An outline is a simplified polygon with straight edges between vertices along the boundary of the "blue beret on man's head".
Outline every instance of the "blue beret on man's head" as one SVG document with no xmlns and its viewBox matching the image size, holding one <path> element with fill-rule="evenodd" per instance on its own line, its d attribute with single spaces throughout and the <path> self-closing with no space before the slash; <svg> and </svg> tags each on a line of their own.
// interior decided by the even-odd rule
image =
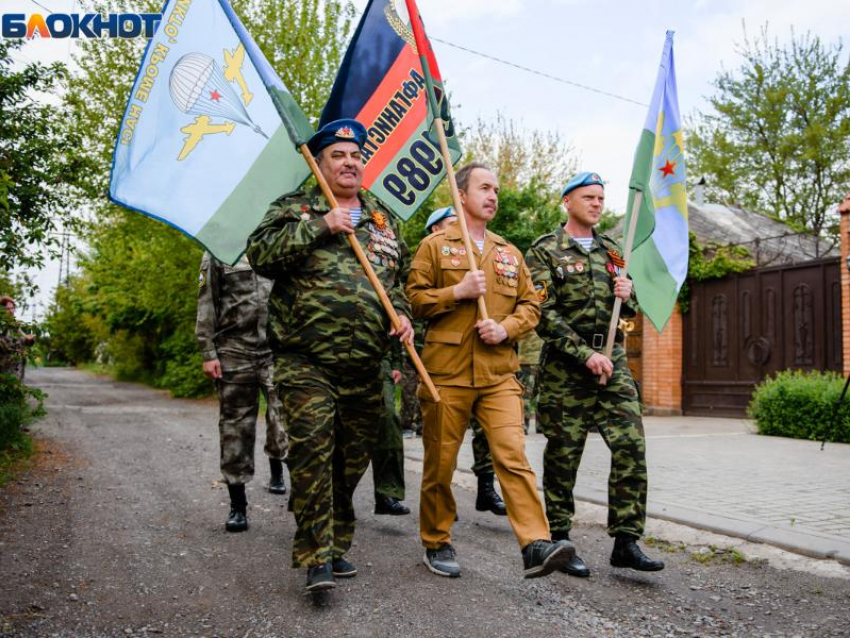
<svg viewBox="0 0 850 638">
<path fill-rule="evenodd" d="M 425 226 L 426 231 L 430 232 L 433 225 L 434 225 L 451 216 L 456 216 L 453 207 L 445 207 L 447 208 L 436 209 L 429 217 Z"/>
<path fill-rule="evenodd" d="M 340 119 L 328 123 L 321 127 L 310 139 L 307 143 L 309 149 L 315 157 L 326 147 L 339 142 L 352 142 L 357 144 L 362 149 L 367 138 L 367 132 L 364 126 L 356 120 L 352 119 Z"/>
<path fill-rule="evenodd" d="M 594 185 L 599 185 L 604 187 L 604 183 L 599 174 L 591 172 L 583 172 L 576 175 L 568 181 L 562 192 L 562 198 L 569 194 L 573 190 L 580 187 Z"/>
</svg>

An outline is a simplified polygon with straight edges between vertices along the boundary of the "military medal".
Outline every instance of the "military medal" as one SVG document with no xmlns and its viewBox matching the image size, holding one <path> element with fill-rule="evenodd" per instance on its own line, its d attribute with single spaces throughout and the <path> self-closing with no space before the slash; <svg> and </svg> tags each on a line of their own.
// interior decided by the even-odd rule
<svg viewBox="0 0 850 638">
<path fill-rule="evenodd" d="M 575 266 L 575 270 L 580 273 L 583 272 L 584 268 L 584 264 L 582 262 L 578 262 Z"/>
<path fill-rule="evenodd" d="M 562 279 L 564 278 L 564 271 L 562 267 L 560 266 L 559 265 L 556 269 L 556 272 L 559 278 Z"/>
<path fill-rule="evenodd" d="M 386 216 L 378 211 L 373 211 L 371 218 L 372 222 L 380 231 L 384 231 L 386 228 L 387 220 Z"/>
<path fill-rule="evenodd" d="M 445 245 L 443 245 L 441 251 L 444 256 L 448 256 L 451 254 L 451 250 L 449 246 Z"/>
<path fill-rule="evenodd" d="M 455 257 L 453 257 L 451 261 L 452 265 L 455 267 L 461 266 L 460 265 L 461 262 L 459 258 Z"/>
<path fill-rule="evenodd" d="M 466 255 L 466 249 L 462 247 L 458 249 L 458 254 L 462 256 Z"/>
<path fill-rule="evenodd" d="M 450 250 L 451 254 L 454 255 L 458 255 L 459 253 L 458 248 L 454 247 L 453 246 Z"/>
<path fill-rule="evenodd" d="M 569 264 L 566 269 L 568 273 L 572 273 L 575 271 L 575 267 L 571 264 Z"/>
<path fill-rule="evenodd" d="M 300 219 L 304 221 L 308 221 L 310 218 L 310 214 L 305 212 L 300 215 Z"/>
</svg>

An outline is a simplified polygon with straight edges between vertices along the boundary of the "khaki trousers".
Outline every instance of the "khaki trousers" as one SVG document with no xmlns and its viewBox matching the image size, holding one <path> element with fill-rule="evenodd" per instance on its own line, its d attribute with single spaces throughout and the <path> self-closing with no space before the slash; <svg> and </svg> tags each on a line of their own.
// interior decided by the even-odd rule
<svg viewBox="0 0 850 638">
<path fill-rule="evenodd" d="M 492 453 L 494 469 L 500 483 L 510 523 L 521 548 L 536 540 L 550 538 L 549 526 L 536 487 L 536 477 L 525 455 L 525 435 L 523 429 L 522 388 L 513 376 L 496 385 L 484 388 L 438 386 L 441 402 L 434 403 L 425 389 L 420 387 L 419 396 L 423 417 L 424 462 L 420 504 L 420 531 L 423 545 L 431 550 L 451 541 L 450 530 L 455 518 L 456 506 L 451 487 L 459 450 L 472 413 L 484 429 Z"/>
</svg>

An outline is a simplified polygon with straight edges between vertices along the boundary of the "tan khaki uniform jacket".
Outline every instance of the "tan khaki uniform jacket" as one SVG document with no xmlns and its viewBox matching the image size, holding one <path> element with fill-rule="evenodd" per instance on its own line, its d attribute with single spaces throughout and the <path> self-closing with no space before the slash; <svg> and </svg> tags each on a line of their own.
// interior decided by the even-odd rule
<svg viewBox="0 0 850 638">
<path fill-rule="evenodd" d="M 500 383 L 517 371 L 519 367 L 515 344 L 527 332 L 535 327 L 539 319 L 540 311 L 529 272 L 519 251 L 501 237 L 488 231 L 482 256 L 474 245 L 479 268 L 485 273 L 487 290 L 485 301 L 490 318 L 500 323 L 507 331 L 508 339 L 495 346 L 484 344 L 474 326 L 479 319 L 477 300 L 454 301 L 452 287 L 462 280 L 469 267 L 459 225 L 454 223 L 444 231 L 430 235 L 422 241 L 413 260 L 406 290 L 415 317 L 426 319 L 427 325 L 422 360 L 436 385 L 474 387 L 487 387 Z"/>
</svg>

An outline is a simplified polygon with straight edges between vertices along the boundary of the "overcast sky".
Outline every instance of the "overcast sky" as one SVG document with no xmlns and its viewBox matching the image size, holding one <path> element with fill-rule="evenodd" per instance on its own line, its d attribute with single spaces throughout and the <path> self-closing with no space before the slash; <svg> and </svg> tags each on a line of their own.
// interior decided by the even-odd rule
<svg viewBox="0 0 850 638">
<path fill-rule="evenodd" d="M 629 2 L 624 0 L 419 0 L 418 5 L 430 36 L 570 81 L 643 103 L 650 99 L 666 30 L 676 31 L 674 46 L 681 113 L 688 115 L 707 108 L 705 98 L 712 93 L 711 82 L 723 67 L 735 69 L 742 61 L 735 48 L 743 39 L 743 24 L 753 37 L 767 24 L 771 35 L 781 42 L 789 41 L 792 27 L 798 33 L 812 32 L 829 43 L 837 42 L 850 23 L 850 3 L 833 0 L 718 0 Z M 464 123 L 491 118 L 499 111 L 528 128 L 557 131 L 578 152 L 582 169 L 600 173 L 607 182 L 606 192 L 609 208 L 624 211 L 634 150 L 648 108 L 560 82 L 556 82 L 437 42 L 433 43 L 443 76 L 452 94 L 455 116 Z M 20 54 L 30 59 L 68 59 L 70 44 L 69 40 L 31 42 Z M 30 0 L 0 0 L 0 12 L 45 12 Z M 73 0 L 38 0 L 53 11 L 79 11 Z M 366 7 L 367 0 L 354 0 L 359 9 Z M 52 288 L 56 278 L 54 273 L 45 282 Z"/>
</svg>

